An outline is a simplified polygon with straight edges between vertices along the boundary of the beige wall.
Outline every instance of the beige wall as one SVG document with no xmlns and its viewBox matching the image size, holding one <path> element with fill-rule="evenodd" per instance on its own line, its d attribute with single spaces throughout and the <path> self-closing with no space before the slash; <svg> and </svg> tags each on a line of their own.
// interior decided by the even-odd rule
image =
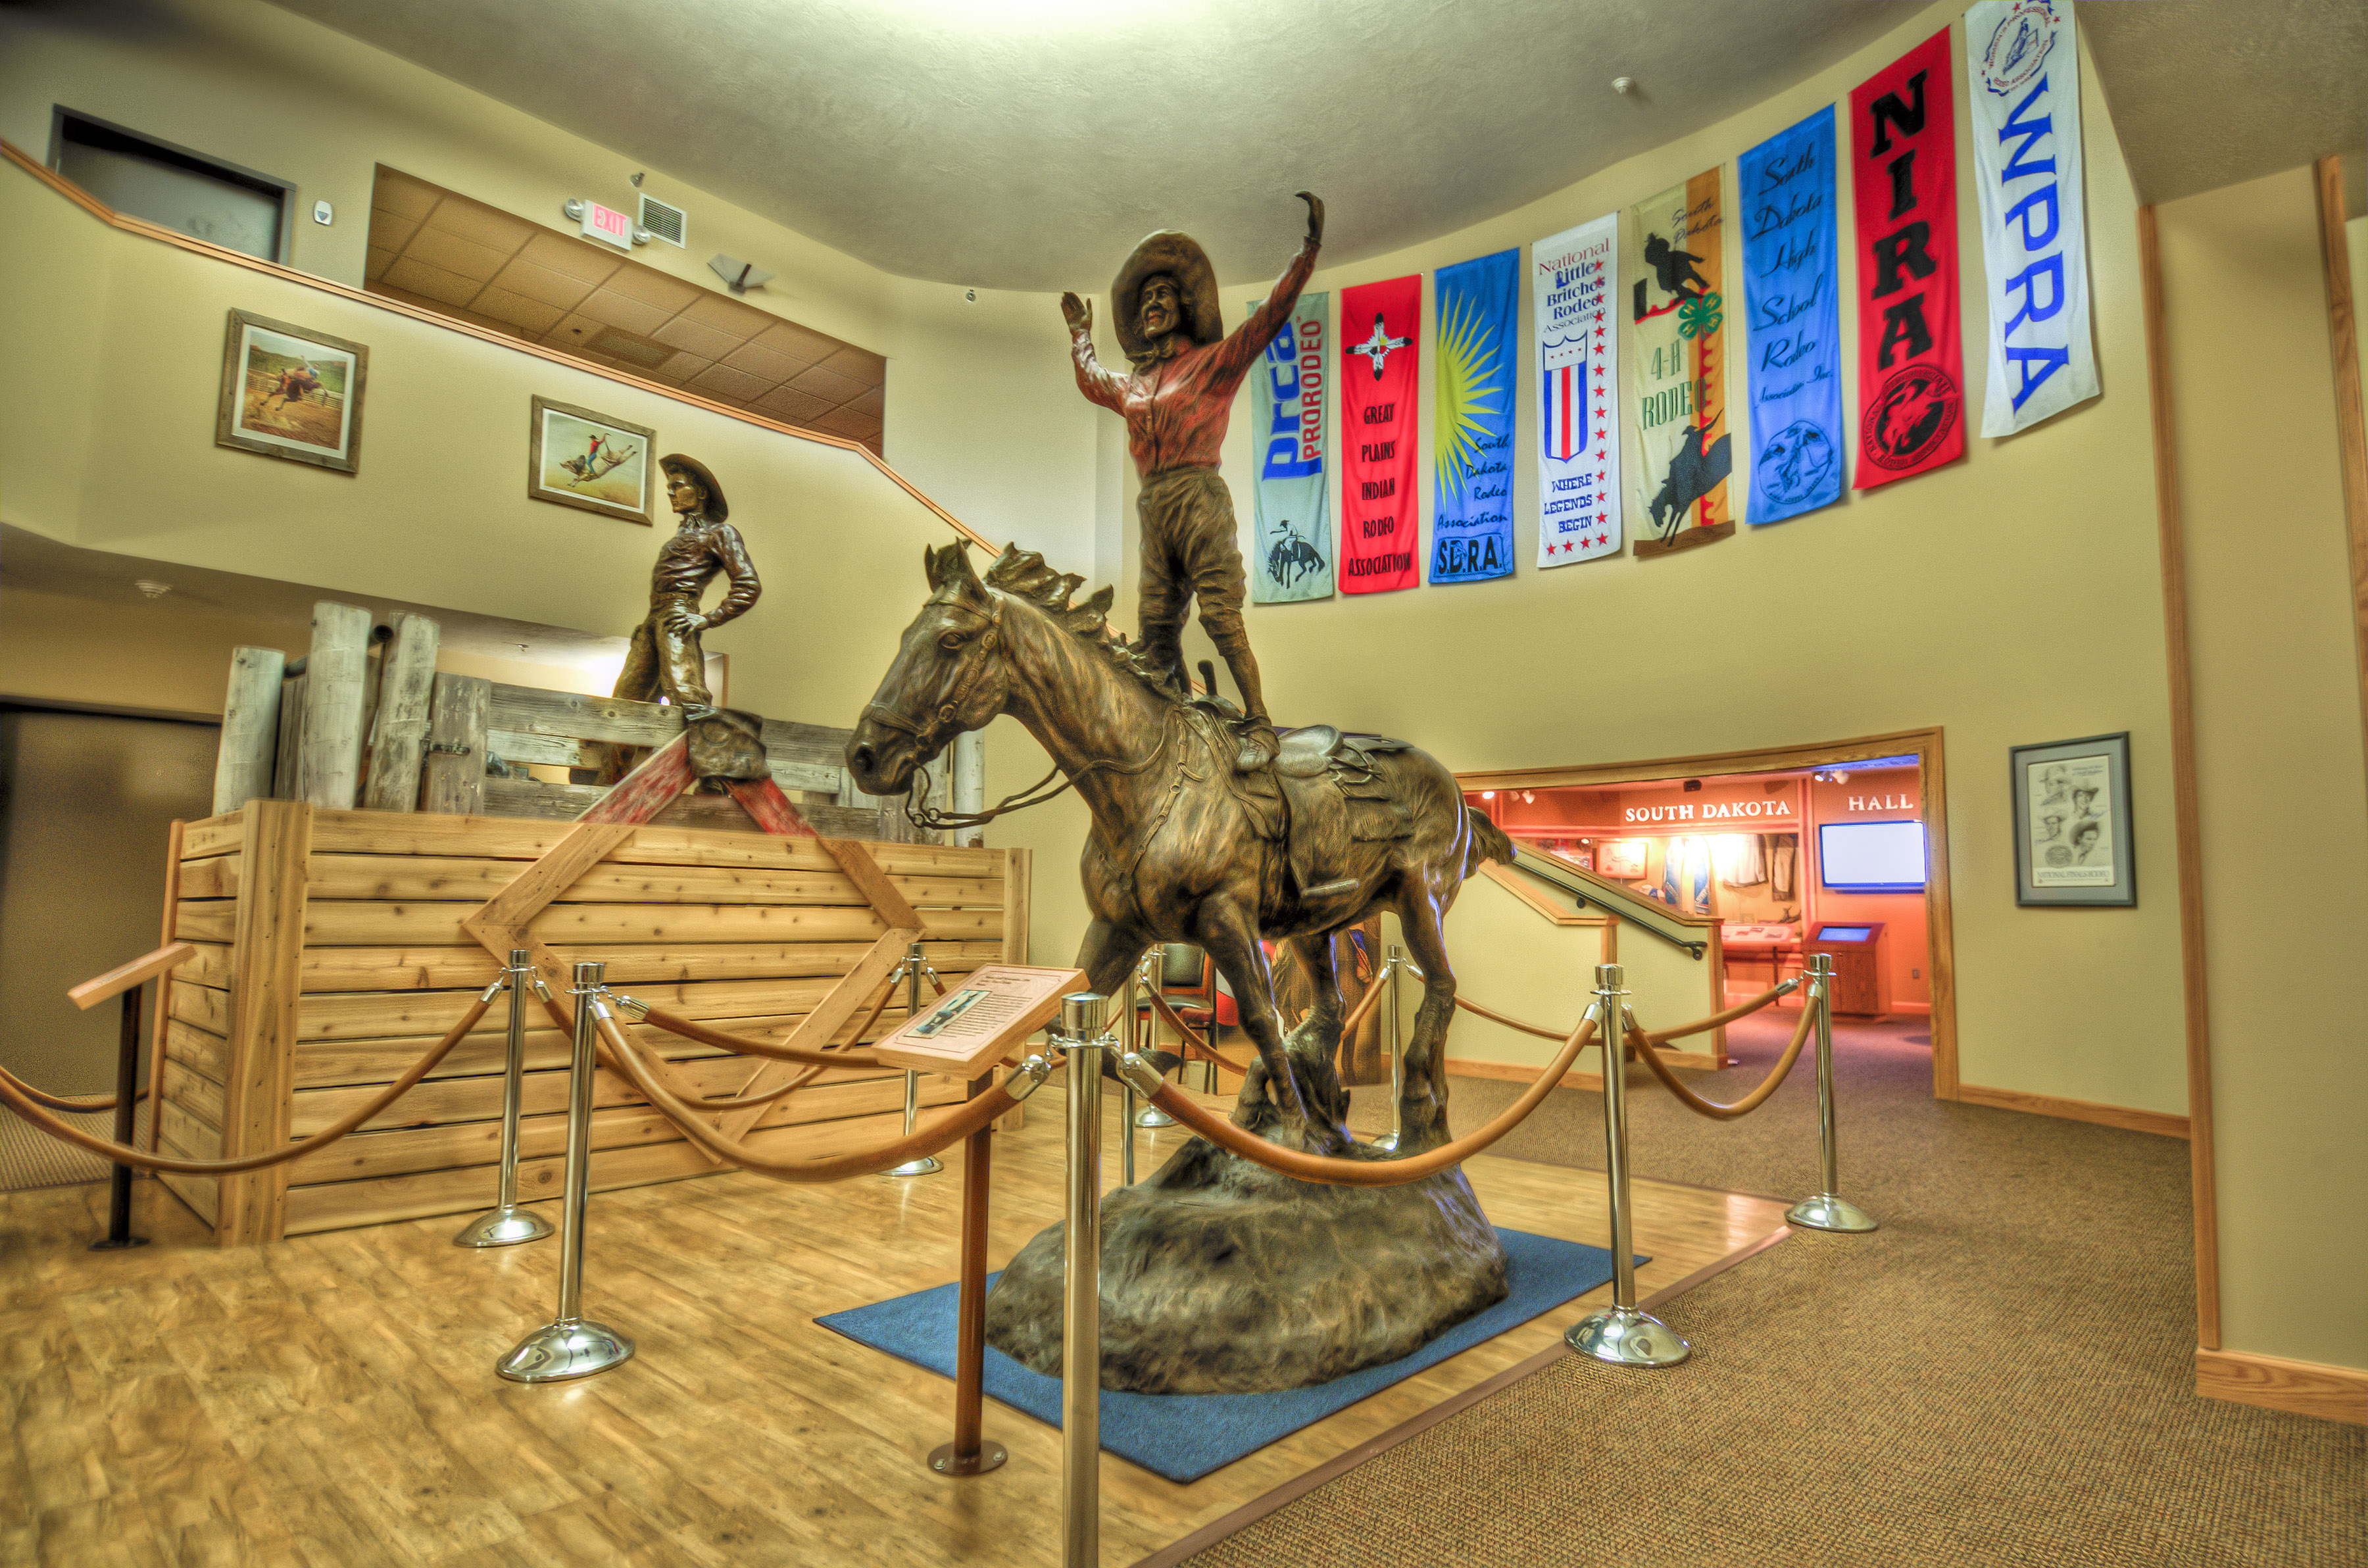
<svg viewBox="0 0 2368 1568">
<path fill-rule="evenodd" d="M 2228 1348 L 2368 1367 L 2368 1231 L 2358 1212 L 2368 1173 L 2361 1109 L 2368 1100 L 2368 981 L 2353 906 L 2368 885 L 2368 813 L 2319 240 L 2309 170 L 2300 169 L 2165 205 L 2158 213 L 2188 574 L 2207 929 L 2225 1342 Z"/>
</svg>

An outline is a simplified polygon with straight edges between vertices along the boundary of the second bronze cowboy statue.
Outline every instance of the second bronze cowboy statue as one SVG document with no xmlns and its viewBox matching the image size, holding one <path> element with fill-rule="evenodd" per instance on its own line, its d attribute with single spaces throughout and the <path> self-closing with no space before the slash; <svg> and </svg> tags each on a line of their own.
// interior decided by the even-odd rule
<svg viewBox="0 0 2368 1568">
<path fill-rule="evenodd" d="M 1189 602 L 1197 597 L 1201 624 L 1224 658 L 1244 702 L 1236 768 L 1248 773 L 1270 762 L 1279 748 L 1242 616 L 1247 581 L 1237 546 L 1235 510 L 1217 465 L 1236 388 L 1288 320 L 1314 268 L 1324 229 L 1324 204 L 1309 192 L 1300 192 L 1309 210 L 1307 233 L 1298 256 L 1251 317 L 1229 337 L 1223 333 L 1216 275 L 1200 244 L 1178 231 L 1159 231 L 1139 244 L 1111 285 L 1112 324 L 1133 368 L 1125 376 L 1100 366 L 1091 338 L 1092 307 L 1073 292 L 1062 296 L 1078 384 L 1087 398 L 1123 415 L 1142 485 L 1137 504 L 1142 531 L 1139 624 L 1145 659 L 1181 692 L 1189 691 L 1179 641 Z"/>
</svg>

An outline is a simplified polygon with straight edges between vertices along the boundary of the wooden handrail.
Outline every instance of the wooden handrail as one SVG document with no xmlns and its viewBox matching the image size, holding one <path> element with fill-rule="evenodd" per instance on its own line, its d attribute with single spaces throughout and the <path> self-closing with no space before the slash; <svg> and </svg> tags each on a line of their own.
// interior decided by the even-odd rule
<svg viewBox="0 0 2368 1568">
<path fill-rule="evenodd" d="M 97 1004 L 137 987 L 198 956 L 198 948 L 188 942 L 174 942 L 69 989 L 66 996 L 80 1009 L 86 1010 Z"/>
</svg>

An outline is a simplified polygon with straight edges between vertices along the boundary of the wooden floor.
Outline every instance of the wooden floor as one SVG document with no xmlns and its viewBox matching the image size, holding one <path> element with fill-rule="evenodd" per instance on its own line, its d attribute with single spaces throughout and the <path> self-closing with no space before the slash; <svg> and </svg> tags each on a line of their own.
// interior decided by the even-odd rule
<svg viewBox="0 0 2368 1568">
<path fill-rule="evenodd" d="M 605 1377 L 537 1389 L 501 1382 L 492 1364 L 554 1303 L 558 1243 L 481 1252 L 450 1246 L 450 1219 L 331 1233 L 253 1249 L 216 1250 L 195 1218 L 151 1180 L 137 1184 L 142 1250 L 93 1255 L 83 1244 L 103 1229 L 104 1185 L 0 1195 L 0 1378 L 11 1434 L 0 1467 L 0 1563 L 190 1568 L 552 1565 L 1052 1564 L 1060 1494 L 1056 1431 L 989 1401 L 986 1434 L 1008 1446 L 1010 1463 L 983 1479 L 938 1479 L 920 1458 L 948 1437 L 951 1383 L 814 1326 L 812 1318 L 951 1278 L 961 1184 L 958 1160 L 940 1176 L 798 1188 L 737 1174 L 598 1195 L 592 1204 L 585 1310 L 638 1341 L 637 1358 Z M 1554 1343 L 1607 1289 L 1474 1348 L 1187 1487 L 1103 1456 L 1103 1562 L 1125 1565 Z M 1755 1197 L 1638 1182 L 1642 1290 L 1678 1281 L 1781 1229 L 1782 1205 Z M 1607 1238 L 1600 1176 L 1484 1156 L 1466 1169 L 1497 1223 L 1600 1244 Z M 997 1138 L 993 1263 L 1059 1216 L 1060 1098 L 1048 1089 L 1021 1131 Z M 1155 1160 L 1176 1146 L 1173 1131 L 1145 1137 Z"/>
</svg>

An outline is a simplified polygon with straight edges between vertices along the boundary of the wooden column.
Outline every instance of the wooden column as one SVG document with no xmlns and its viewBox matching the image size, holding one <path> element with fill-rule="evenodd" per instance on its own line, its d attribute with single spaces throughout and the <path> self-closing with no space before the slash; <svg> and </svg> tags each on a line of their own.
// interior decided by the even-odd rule
<svg viewBox="0 0 2368 1568">
<path fill-rule="evenodd" d="M 257 801 L 247 804 L 233 943 L 234 987 L 223 1095 L 222 1152 L 227 1157 L 259 1153 L 285 1144 L 290 1134 L 294 1061 L 313 809 L 302 802 Z M 220 1178 L 218 1239 L 225 1247 L 277 1240 L 284 1232 L 287 1165 Z"/>
<path fill-rule="evenodd" d="M 306 667 L 303 731 L 299 755 L 297 800 L 333 809 L 352 809 L 356 801 L 362 748 L 362 725 L 371 618 L 367 609 L 324 601 L 314 605 L 312 642 Z"/>
<path fill-rule="evenodd" d="M 280 650 L 241 646 L 233 652 L 218 756 L 211 815 L 236 812 L 247 800 L 272 796 L 285 655 Z"/>
<path fill-rule="evenodd" d="M 475 815 L 484 813 L 484 768 L 492 682 L 482 678 L 443 673 L 434 676 L 421 809 L 432 812 Z"/>
<path fill-rule="evenodd" d="M 985 806 L 985 788 L 983 735 L 980 732 L 967 732 L 957 736 L 950 748 L 951 808 L 961 812 L 976 812 Z M 963 846 L 983 846 L 984 825 L 952 830 L 951 842 Z"/>
<path fill-rule="evenodd" d="M 163 1085 L 166 1063 L 166 1043 L 171 1013 L 172 970 L 166 970 L 158 976 L 147 1077 L 150 1114 L 147 1149 L 152 1153 L 158 1152 L 163 1119 Z M 174 943 L 181 873 L 181 860 L 186 823 L 176 818 L 168 831 L 167 863 L 159 948 Z"/>
<path fill-rule="evenodd" d="M 370 765 L 362 806 L 372 811 L 410 812 L 416 809 L 422 794 L 422 765 L 430 729 L 430 710 L 440 631 L 438 622 L 422 615 L 394 617 L 394 636 L 382 659 L 380 703 L 370 747 Z"/>
</svg>

